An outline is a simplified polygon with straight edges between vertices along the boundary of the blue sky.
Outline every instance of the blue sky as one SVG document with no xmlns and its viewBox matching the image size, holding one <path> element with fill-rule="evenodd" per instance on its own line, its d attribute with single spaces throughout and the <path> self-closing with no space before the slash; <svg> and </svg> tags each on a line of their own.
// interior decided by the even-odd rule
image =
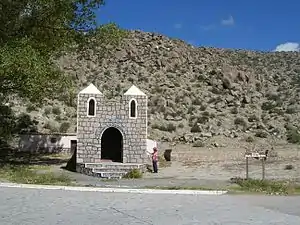
<svg viewBox="0 0 300 225">
<path fill-rule="evenodd" d="M 130 29 L 137 29 L 150 32 L 157 32 L 172 37 L 182 39 L 197 46 L 205 46 L 229 48 L 259 50 L 266 51 L 281 50 L 299 50 L 300 36 L 300 0 L 259 0 L 188 0 L 184 1 L 180 0 L 106 0 L 106 4 L 97 12 L 98 16 L 97 20 L 99 24 L 111 22 L 115 22 L 123 28 Z"/>
</svg>

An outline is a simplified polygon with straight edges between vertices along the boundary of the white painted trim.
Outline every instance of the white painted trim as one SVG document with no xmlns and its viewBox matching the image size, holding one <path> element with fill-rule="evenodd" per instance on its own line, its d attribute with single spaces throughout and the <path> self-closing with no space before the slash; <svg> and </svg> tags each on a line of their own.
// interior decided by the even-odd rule
<svg viewBox="0 0 300 225">
<path fill-rule="evenodd" d="M 77 120 L 76 131 L 76 135 L 78 139 L 78 128 L 79 114 L 79 108 L 80 96 L 78 93 L 77 100 Z"/>
<path fill-rule="evenodd" d="M 131 98 L 129 102 L 129 118 L 132 119 L 137 119 L 138 117 L 138 103 L 136 99 L 135 98 Z M 135 117 L 131 117 L 131 102 L 134 101 L 135 101 Z"/>
<path fill-rule="evenodd" d="M 146 108 L 145 106 L 146 113 L 145 111 L 146 115 L 146 138 L 145 136 L 146 142 L 146 146 L 147 146 L 148 132 L 148 98 L 146 95 Z"/>
<path fill-rule="evenodd" d="M 79 92 L 79 94 L 101 94 L 102 96 L 102 93 L 98 90 L 96 86 L 91 83 L 89 83 L 91 84 Z"/>
<path fill-rule="evenodd" d="M 86 113 L 87 117 L 96 117 L 97 111 L 97 101 L 95 97 L 89 97 L 86 103 L 87 105 L 87 109 Z M 95 103 L 94 112 L 95 110 L 94 115 L 89 115 L 89 104 L 90 100 L 94 100 Z"/>
<path fill-rule="evenodd" d="M 144 93 L 138 88 L 134 85 L 133 85 L 123 94 L 125 95 L 140 96 L 145 96 L 145 93 Z"/>
<path fill-rule="evenodd" d="M 106 130 L 110 128 L 114 128 L 117 129 L 121 134 L 124 142 L 124 133 L 123 132 L 119 127 L 112 125 L 113 126 L 108 126 L 102 130 L 102 132 L 100 134 L 100 142 L 101 140 L 103 135 Z"/>
<path fill-rule="evenodd" d="M 0 183 L 0 188 L 21 188 L 34 189 L 55 190 L 73 191 L 90 192 L 112 193 L 125 193 L 146 194 L 171 194 L 192 195 L 223 195 L 227 193 L 227 191 L 209 190 L 173 190 L 151 189 L 146 189 L 124 188 L 116 188 L 110 187 L 112 188 L 86 187 L 66 186 L 62 186 L 40 185 L 24 184 L 4 183 Z"/>
</svg>

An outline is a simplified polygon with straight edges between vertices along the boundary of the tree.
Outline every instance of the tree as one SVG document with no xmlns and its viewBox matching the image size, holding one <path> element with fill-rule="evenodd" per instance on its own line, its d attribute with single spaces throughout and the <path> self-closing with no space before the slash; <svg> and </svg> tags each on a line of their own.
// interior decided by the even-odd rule
<svg viewBox="0 0 300 225">
<path fill-rule="evenodd" d="M 21 97 L 36 101 L 43 99 L 45 96 L 50 97 L 59 92 L 58 90 L 65 88 L 70 84 L 70 80 L 54 66 L 53 59 L 56 55 L 83 41 L 85 34 L 95 30 L 96 26 L 95 16 L 95 10 L 105 3 L 103 0 L 0 0 L 0 97 L 3 101 L 8 95 L 15 94 Z"/>
<path fill-rule="evenodd" d="M 68 92 L 68 88 L 73 89 L 71 80 L 56 67 L 54 63 L 55 58 L 64 52 L 78 46 L 83 45 L 84 38 L 87 34 L 96 32 L 96 17 L 95 10 L 104 4 L 104 0 L 0 0 L 0 141 L 7 141 L 16 132 L 21 129 L 31 127 L 30 118 L 20 117 L 16 117 L 7 102 L 9 96 L 16 95 L 27 100 L 39 102 L 45 98 L 52 98 L 59 94 Z"/>
</svg>

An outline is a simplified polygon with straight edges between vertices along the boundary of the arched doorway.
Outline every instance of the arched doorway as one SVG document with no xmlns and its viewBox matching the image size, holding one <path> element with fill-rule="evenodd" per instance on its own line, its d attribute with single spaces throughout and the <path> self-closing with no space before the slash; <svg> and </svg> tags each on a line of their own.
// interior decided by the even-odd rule
<svg viewBox="0 0 300 225">
<path fill-rule="evenodd" d="M 108 160 L 110 160 L 114 162 L 122 162 L 123 160 L 123 136 L 121 132 L 116 128 L 112 127 L 106 129 L 103 133 L 101 137 L 101 159 Z"/>
</svg>

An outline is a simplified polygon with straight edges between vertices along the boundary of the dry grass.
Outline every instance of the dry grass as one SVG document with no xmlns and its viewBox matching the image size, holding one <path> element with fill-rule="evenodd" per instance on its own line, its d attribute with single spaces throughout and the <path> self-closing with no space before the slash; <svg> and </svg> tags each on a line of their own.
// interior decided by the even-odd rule
<svg viewBox="0 0 300 225">
<path fill-rule="evenodd" d="M 72 184 L 72 180 L 67 176 L 63 174 L 59 173 L 52 172 L 51 170 L 54 165 L 60 165 L 65 163 L 70 157 L 70 156 L 58 154 L 34 154 L 23 152 L 6 152 L 2 151 L 0 163 L 0 180 L 12 182 L 16 183 L 37 184 L 60 185 L 68 185 Z"/>
<path fill-rule="evenodd" d="M 231 189 L 231 190 L 240 191 L 249 193 L 261 193 L 273 195 L 287 195 L 300 194 L 300 186 L 292 182 L 281 181 L 267 180 L 249 179 L 247 180 L 239 178 L 235 178 L 237 179 L 233 179 L 233 183 L 235 183 L 239 185 Z"/>
<path fill-rule="evenodd" d="M 72 184 L 72 180 L 67 176 L 62 174 L 56 174 L 52 172 L 50 172 L 50 166 L 36 166 L 38 165 L 32 166 L 25 166 L 17 165 L 19 166 L 14 165 L 8 166 L 10 165 L 7 165 L 0 168 L 0 179 L 3 180 L 16 183 L 31 184 L 57 185 L 68 185 Z"/>
</svg>

